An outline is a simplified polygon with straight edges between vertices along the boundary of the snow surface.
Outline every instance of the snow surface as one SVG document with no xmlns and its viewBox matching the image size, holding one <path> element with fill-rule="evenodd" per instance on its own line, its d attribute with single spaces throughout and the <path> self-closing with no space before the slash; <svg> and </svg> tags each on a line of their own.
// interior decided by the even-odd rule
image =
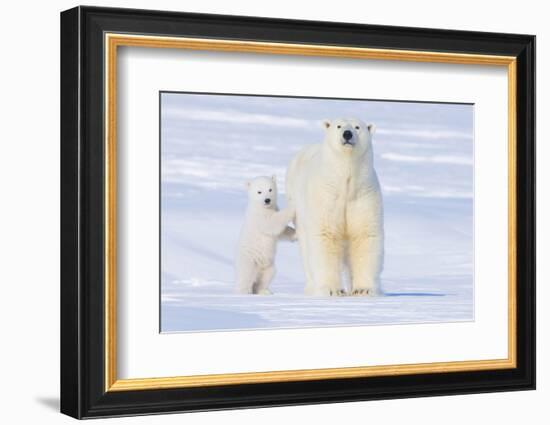
<svg viewBox="0 0 550 425">
<path fill-rule="evenodd" d="M 291 328 L 384 324 L 473 321 L 473 105 L 290 98 L 162 93 L 161 102 L 161 332 Z M 383 296 L 377 297 L 307 297 L 303 294 L 304 276 L 297 243 L 280 242 L 276 261 L 277 273 L 271 287 L 273 296 L 239 295 L 234 293 L 234 258 L 247 198 L 244 182 L 253 177 L 276 174 L 279 185 L 279 205 L 284 207 L 284 179 L 287 165 L 295 153 L 306 145 L 321 142 L 323 135 L 321 120 L 352 116 L 377 125 L 374 141 L 375 165 L 383 190 L 385 213 L 385 263 L 382 279 Z"/>
</svg>

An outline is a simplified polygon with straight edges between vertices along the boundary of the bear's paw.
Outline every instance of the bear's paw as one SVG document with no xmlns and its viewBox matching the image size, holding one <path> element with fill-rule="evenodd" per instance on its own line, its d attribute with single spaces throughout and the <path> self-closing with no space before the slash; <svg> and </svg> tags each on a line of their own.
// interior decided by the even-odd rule
<svg viewBox="0 0 550 425">
<path fill-rule="evenodd" d="M 358 288 L 353 290 L 352 289 L 351 295 L 354 296 L 376 296 L 378 295 L 378 291 L 376 289 L 372 288 Z"/>
</svg>

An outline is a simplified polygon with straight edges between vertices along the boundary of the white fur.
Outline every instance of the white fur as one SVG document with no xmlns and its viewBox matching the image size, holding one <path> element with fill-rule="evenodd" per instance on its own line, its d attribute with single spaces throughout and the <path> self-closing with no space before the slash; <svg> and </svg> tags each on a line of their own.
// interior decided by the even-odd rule
<svg viewBox="0 0 550 425">
<path fill-rule="evenodd" d="M 275 177 L 259 177 L 247 183 L 249 200 L 244 223 L 242 227 L 236 264 L 237 278 L 237 289 L 238 293 L 270 295 L 269 285 L 275 274 L 274 260 L 276 252 L 276 244 L 279 239 L 295 240 L 294 229 L 286 225 L 294 219 L 294 208 L 288 208 L 279 212 L 277 205 L 277 189 Z M 266 199 L 270 199 L 270 203 L 266 204 Z"/>
<path fill-rule="evenodd" d="M 321 296 L 332 295 L 343 295 L 346 291 L 341 282 L 342 271 L 348 271 L 351 282 L 351 295 L 377 295 L 380 290 L 380 275 L 382 270 L 384 251 L 383 205 L 380 187 L 373 163 L 372 137 L 375 127 L 354 119 L 338 119 L 325 122 L 325 141 L 321 144 L 307 147 L 298 153 L 290 163 L 286 180 L 288 202 L 295 205 L 296 213 L 295 224 L 306 276 L 305 294 Z M 353 135 L 347 144 L 344 136 L 346 129 Z"/>
</svg>

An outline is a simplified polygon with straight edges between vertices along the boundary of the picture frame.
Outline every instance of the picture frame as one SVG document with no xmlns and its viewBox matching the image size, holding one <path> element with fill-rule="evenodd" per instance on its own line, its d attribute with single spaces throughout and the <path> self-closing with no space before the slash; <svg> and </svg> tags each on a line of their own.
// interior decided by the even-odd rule
<svg viewBox="0 0 550 425">
<path fill-rule="evenodd" d="M 490 33 L 215 15 L 80 6 L 61 13 L 61 412 L 79 419 L 84 418 L 306 404 L 535 389 L 535 37 L 529 35 Z M 117 246 L 117 207 L 122 188 L 117 185 L 117 164 L 121 159 L 117 150 L 117 121 L 121 114 L 116 94 L 121 82 L 117 77 L 117 55 L 122 46 L 152 49 L 176 49 L 233 54 L 283 55 L 290 58 L 297 57 L 390 61 L 402 63 L 482 65 L 500 67 L 507 72 L 508 164 L 507 210 L 499 212 L 508 222 L 507 271 L 507 333 L 507 358 L 384 365 L 260 371 L 121 379 L 116 372 L 121 360 L 117 355 L 117 343 L 120 339 L 117 310 L 121 294 L 117 292 L 117 267 L 121 254 Z"/>
</svg>

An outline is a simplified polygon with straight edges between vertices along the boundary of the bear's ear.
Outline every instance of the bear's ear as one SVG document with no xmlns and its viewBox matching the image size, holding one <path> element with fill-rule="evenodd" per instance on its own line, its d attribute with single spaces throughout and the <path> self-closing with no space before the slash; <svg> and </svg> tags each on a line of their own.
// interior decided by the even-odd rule
<svg viewBox="0 0 550 425">
<path fill-rule="evenodd" d="M 373 135 L 375 133 L 376 127 L 373 123 L 367 125 L 367 128 L 370 134 Z"/>
<path fill-rule="evenodd" d="M 248 190 L 250 187 L 251 182 L 250 181 L 246 181 L 244 186 L 246 187 L 244 188 Z"/>
<path fill-rule="evenodd" d="M 330 121 L 328 120 L 323 120 L 323 127 L 326 129 L 328 129 L 331 125 Z"/>
<path fill-rule="evenodd" d="M 275 182 L 276 182 L 277 179 L 275 174 L 271 176 L 272 181 Z"/>
</svg>

